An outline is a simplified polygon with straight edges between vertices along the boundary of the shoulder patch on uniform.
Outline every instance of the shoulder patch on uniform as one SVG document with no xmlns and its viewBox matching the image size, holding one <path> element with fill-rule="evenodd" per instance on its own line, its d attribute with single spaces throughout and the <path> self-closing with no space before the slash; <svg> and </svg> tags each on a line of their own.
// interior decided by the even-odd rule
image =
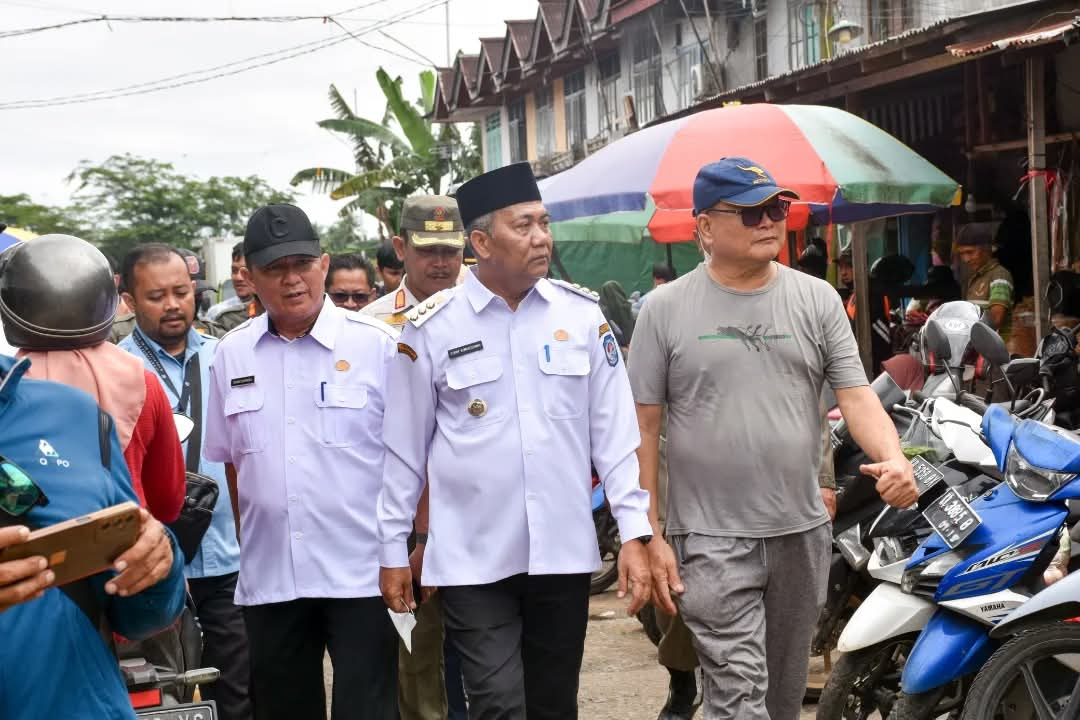
<svg viewBox="0 0 1080 720">
<path fill-rule="evenodd" d="M 598 293 L 592 291 L 588 288 L 577 284 L 570 283 L 564 280 L 556 279 L 548 279 L 549 282 L 555 285 L 594 302 L 598 302 L 599 297 Z"/>
<path fill-rule="evenodd" d="M 346 317 L 354 322 L 367 325 L 378 329 L 384 332 L 392 338 L 397 338 L 397 331 L 393 328 L 383 321 L 357 311 L 346 312 Z"/>
<path fill-rule="evenodd" d="M 603 334 L 610 332 L 610 326 L 606 321 L 600 325 L 598 333 L 601 338 L 605 335 Z"/>
<path fill-rule="evenodd" d="M 440 291 L 426 300 L 417 304 L 406 316 L 409 322 L 415 327 L 419 327 L 446 306 L 448 302 L 453 296 L 452 289 Z"/>
<path fill-rule="evenodd" d="M 399 342 L 397 344 L 397 349 L 398 353 L 407 356 L 411 361 L 415 362 L 417 359 L 417 353 L 411 346 L 405 343 Z"/>
</svg>

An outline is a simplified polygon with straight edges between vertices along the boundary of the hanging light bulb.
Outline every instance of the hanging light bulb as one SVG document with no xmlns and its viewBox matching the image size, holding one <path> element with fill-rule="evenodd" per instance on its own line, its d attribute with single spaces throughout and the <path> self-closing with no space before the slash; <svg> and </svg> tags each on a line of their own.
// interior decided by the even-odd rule
<svg viewBox="0 0 1080 720">
<path fill-rule="evenodd" d="M 977 209 L 977 205 L 975 196 L 971 193 L 969 193 L 965 201 L 964 205 L 964 209 L 966 213 L 970 214 L 974 214 Z"/>
</svg>

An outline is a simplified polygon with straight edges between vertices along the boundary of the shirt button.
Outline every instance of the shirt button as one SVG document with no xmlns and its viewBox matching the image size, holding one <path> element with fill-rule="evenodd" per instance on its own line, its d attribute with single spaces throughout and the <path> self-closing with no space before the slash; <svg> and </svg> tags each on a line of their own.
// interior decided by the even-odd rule
<svg viewBox="0 0 1080 720">
<path fill-rule="evenodd" d="M 288 499 L 290 504 L 294 505 L 298 503 L 298 496 L 296 495 L 290 495 Z"/>
<path fill-rule="evenodd" d="M 288 462 L 292 464 L 295 464 L 296 460 L 294 456 L 290 456 L 288 459 Z"/>
<path fill-rule="evenodd" d="M 293 383 L 290 383 L 285 387 L 290 390 L 295 388 L 293 387 L 295 387 Z"/>
<path fill-rule="evenodd" d="M 295 540 L 301 540 L 303 537 L 303 533 L 301 532 L 295 532 L 293 536 Z"/>
<path fill-rule="evenodd" d="M 529 449 L 526 449 L 526 455 L 529 456 L 533 455 L 533 451 L 530 447 Z"/>
<path fill-rule="evenodd" d="M 288 417 L 287 420 L 288 424 L 295 424 L 295 418 L 293 417 Z"/>
<path fill-rule="evenodd" d="M 242 401 L 241 400 L 238 404 L 238 406 L 242 408 L 245 407 L 245 403 Z"/>
</svg>

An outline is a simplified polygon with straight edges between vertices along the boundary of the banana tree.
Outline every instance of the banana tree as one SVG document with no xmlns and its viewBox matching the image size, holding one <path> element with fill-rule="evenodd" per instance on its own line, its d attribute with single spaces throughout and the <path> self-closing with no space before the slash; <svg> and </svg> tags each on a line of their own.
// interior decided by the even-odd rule
<svg viewBox="0 0 1080 720">
<path fill-rule="evenodd" d="M 380 220 L 380 236 L 392 235 L 398 223 L 402 201 L 408 196 L 418 193 L 442 193 L 447 175 L 447 162 L 437 156 L 436 148 L 440 141 L 451 140 L 458 134 L 452 127 L 445 126 L 437 139 L 429 118 L 434 101 L 435 75 L 431 70 L 419 73 L 421 98 L 413 104 L 404 99 L 401 77 L 393 79 L 380 67 L 375 76 L 388 104 L 381 123 L 357 116 L 343 99 L 334 85 L 330 89 L 330 103 L 337 117 L 318 122 L 320 127 L 348 137 L 352 143 L 355 169 L 351 171 L 322 167 L 310 168 L 297 172 L 290 183 L 294 186 L 308 182 L 316 192 L 327 193 L 335 200 L 348 200 L 339 213 L 344 216 L 359 211 L 367 212 Z"/>
</svg>

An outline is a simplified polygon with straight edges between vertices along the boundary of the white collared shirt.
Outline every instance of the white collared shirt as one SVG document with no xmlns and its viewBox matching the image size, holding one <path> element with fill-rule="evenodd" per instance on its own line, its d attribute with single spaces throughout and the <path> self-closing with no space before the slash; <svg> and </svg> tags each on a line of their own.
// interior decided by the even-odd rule
<svg viewBox="0 0 1080 720">
<path fill-rule="evenodd" d="M 385 417 L 386 467 L 378 507 L 381 564 L 385 567 L 407 566 L 406 542 L 426 476 L 430 486 L 430 527 L 423 572 L 424 585 L 445 586 L 491 583 L 518 573 L 553 574 L 593 572 L 600 564 L 592 512 L 590 461 L 597 469 L 624 541 L 652 533 L 647 517 L 648 495 L 638 486 L 638 431 L 632 394 L 619 351 L 596 302 L 546 280 L 540 280 L 514 311 L 469 273 L 464 284 L 424 302 L 437 307 L 421 326 L 406 323 L 389 375 L 387 402 L 394 409 Z"/>
<path fill-rule="evenodd" d="M 379 596 L 375 503 L 381 484 L 384 453 L 382 430 L 388 364 L 395 353 L 394 331 L 381 322 L 338 308 L 327 298 L 312 331 L 292 342 L 270 333 L 266 314 L 249 321 L 222 338 L 212 365 L 204 451 L 206 459 L 234 464 L 238 472 L 238 498 L 240 510 L 241 565 L 236 597 L 237 605 L 259 605 L 302 598 L 350 598 Z"/>
</svg>

